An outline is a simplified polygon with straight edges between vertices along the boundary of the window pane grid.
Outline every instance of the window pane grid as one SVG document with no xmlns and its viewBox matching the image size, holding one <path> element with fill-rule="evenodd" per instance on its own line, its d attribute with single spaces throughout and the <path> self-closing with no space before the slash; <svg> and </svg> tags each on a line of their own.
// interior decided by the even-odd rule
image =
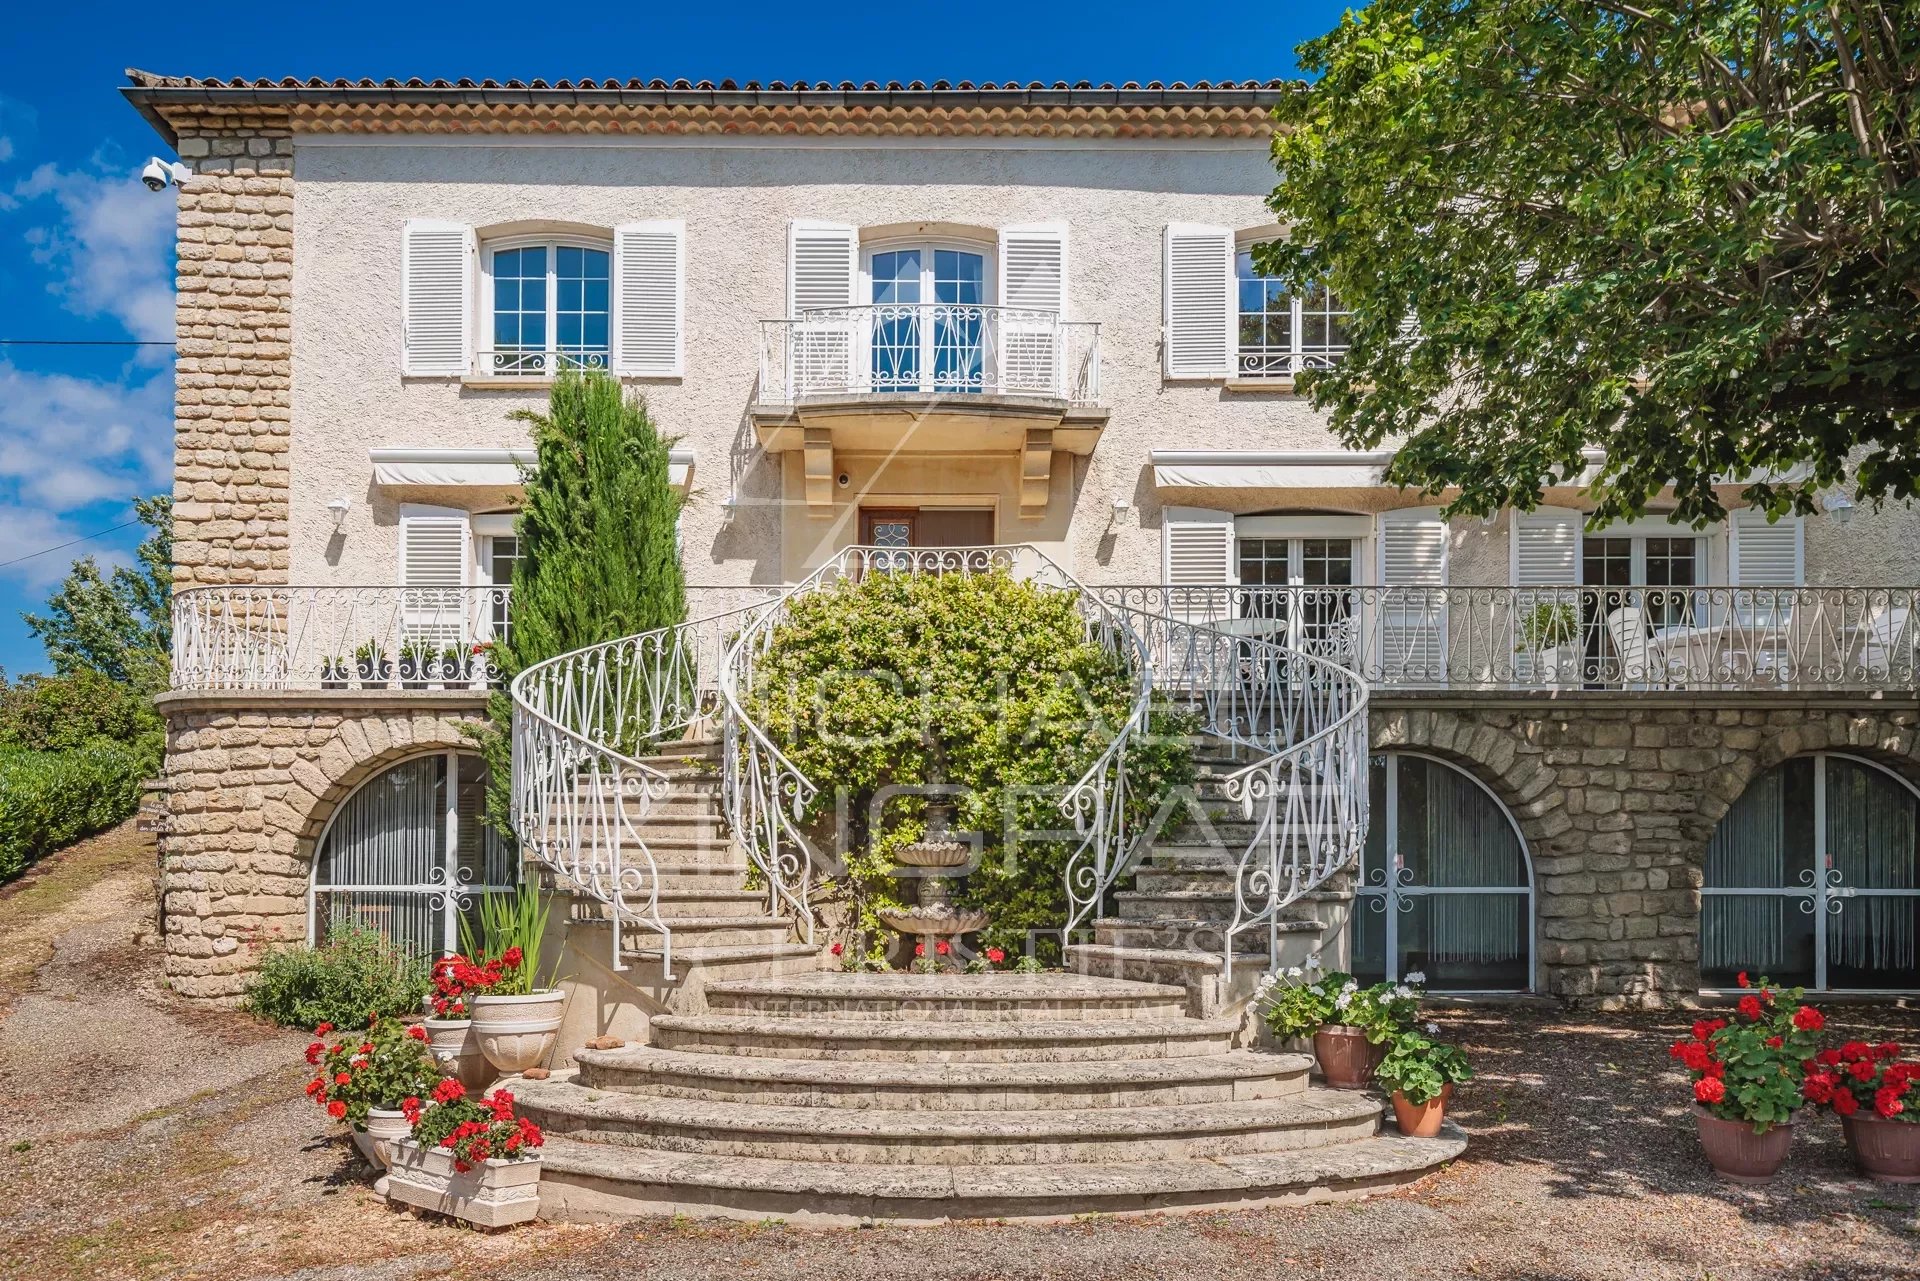
<svg viewBox="0 0 1920 1281">
<path fill-rule="evenodd" d="M 498 375 L 546 375 L 563 368 L 606 368 L 610 363 L 611 303 L 611 254 L 609 250 L 559 243 L 495 249 L 491 256 L 492 351 L 488 372 Z"/>
<path fill-rule="evenodd" d="M 1237 328 L 1237 372 L 1244 377 L 1285 377 L 1307 369 L 1331 368 L 1344 354 L 1349 346 L 1348 310 L 1341 306 L 1335 294 L 1318 285 L 1301 297 L 1291 296 L 1280 281 L 1261 275 L 1254 263 L 1252 247 L 1237 252 L 1235 264 L 1238 305 Z"/>
</svg>

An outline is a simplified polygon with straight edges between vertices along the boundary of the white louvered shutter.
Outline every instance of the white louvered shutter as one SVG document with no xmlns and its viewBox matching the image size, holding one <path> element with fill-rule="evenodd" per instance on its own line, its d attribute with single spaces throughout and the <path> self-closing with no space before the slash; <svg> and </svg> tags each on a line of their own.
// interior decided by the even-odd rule
<svg viewBox="0 0 1920 1281">
<path fill-rule="evenodd" d="M 795 219 L 790 225 L 789 256 L 789 314 L 798 322 L 792 329 L 788 353 L 790 390 L 794 395 L 852 390 L 857 327 L 851 314 L 818 314 L 823 309 L 846 309 L 856 304 L 858 231 L 849 225 Z"/>
<path fill-rule="evenodd" d="M 1769 522 L 1764 512 L 1750 508 L 1736 510 L 1731 514 L 1730 575 L 1733 585 L 1755 587 L 1785 587 L 1802 585 L 1804 573 L 1803 552 L 1803 519 L 1796 515 Z"/>
<path fill-rule="evenodd" d="M 1171 616 L 1188 622 L 1205 623 L 1232 617 L 1237 574 L 1234 559 L 1234 526 L 1232 513 L 1207 509 L 1175 506 L 1166 508 L 1163 514 L 1163 580 L 1166 585 Z"/>
<path fill-rule="evenodd" d="M 403 233 L 403 373 L 410 375 L 463 375 L 469 370 L 473 281 L 476 252 L 473 228 L 463 224 L 432 220 L 408 220 Z"/>
<path fill-rule="evenodd" d="M 1235 317 L 1233 233 L 1228 228 L 1191 224 L 1171 224 L 1166 228 L 1164 243 L 1165 306 L 1163 344 L 1165 374 L 1171 378 L 1208 378 L 1229 376 L 1233 370 Z"/>
<path fill-rule="evenodd" d="M 1584 663 L 1584 649 L 1576 638 L 1585 635 L 1585 615 L 1599 616 L 1596 611 L 1583 609 L 1580 581 L 1584 514 L 1569 509 L 1541 508 L 1531 512 L 1512 512 L 1512 570 L 1514 594 L 1511 610 L 1512 644 L 1516 680 L 1525 683 L 1541 680 L 1563 682 Z M 1573 635 L 1556 645 L 1533 645 L 1530 641 L 1562 638 L 1570 627 Z M 1501 657 L 1497 651 L 1490 656 L 1497 663 Z"/>
<path fill-rule="evenodd" d="M 1060 361 L 1063 357 L 1059 324 L 1066 311 L 1067 227 L 1063 223 L 1002 228 L 999 239 L 999 303 L 1003 309 L 997 369 L 987 372 L 1001 392 L 1042 395 L 1061 395 Z"/>
<path fill-rule="evenodd" d="M 684 368 L 685 224 L 680 220 L 629 223 L 614 228 L 612 323 L 613 336 L 612 365 L 615 373 L 630 376 L 680 376 Z"/>
<path fill-rule="evenodd" d="M 402 588 L 402 642 L 422 641 L 440 648 L 465 642 L 468 632 L 462 589 L 467 581 L 470 531 L 468 514 L 441 509 L 402 513 L 400 524 L 400 573 Z"/>
<path fill-rule="evenodd" d="M 1429 685 L 1443 683 L 1446 677 L 1447 604 L 1448 552 L 1447 525 L 1432 508 L 1383 512 L 1379 526 L 1380 581 L 1384 589 L 1380 623 L 1379 667 L 1387 684 Z"/>
</svg>

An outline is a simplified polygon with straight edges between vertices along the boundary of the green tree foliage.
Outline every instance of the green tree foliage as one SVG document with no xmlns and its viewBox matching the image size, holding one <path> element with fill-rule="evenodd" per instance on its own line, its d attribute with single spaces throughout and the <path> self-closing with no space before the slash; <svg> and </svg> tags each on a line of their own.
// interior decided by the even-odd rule
<svg viewBox="0 0 1920 1281">
<path fill-rule="evenodd" d="M 670 440 L 659 433 L 640 397 L 625 393 L 616 379 L 601 373 L 563 373 L 554 383 L 545 414 L 524 411 L 514 415 L 533 426 L 536 466 L 526 478 L 524 504 L 516 524 L 521 554 L 514 573 L 510 634 L 495 658 L 508 680 L 531 665 L 575 649 L 679 623 L 685 619 L 686 599 L 676 528 L 681 500 L 669 477 Z M 476 736 L 491 773 L 487 816 L 496 829 L 510 837 L 511 699 L 502 691 L 490 700 L 489 725 Z"/>
<path fill-rule="evenodd" d="M 1588 446 L 1607 451 L 1592 493 L 1603 520 L 1631 515 L 1668 482 L 1688 520 L 1722 515 L 1713 477 L 1761 478 L 1743 496 L 1774 511 L 1805 510 L 1855 462 L 1859 493 L 1870 499 L 1914 497 L 1920 476 L 1920 221 L 1920 9 L 1911 3 L 1756 3 L 1751 0 L 1676 0 L 1635 6 L 1606 0 L 1377 0 L 1298 52 L 1316 78 L 1279 107 L 1273 210 L 1292 235 L 1262 254 L 1263 267 L 1296 283 L 1326 281 L 1354 311 L 1351 353 L 1338 369 L 1303 379 L 1344 443 L 1360 449 L 1403 440 L 1387 479 L 1429 491 L 1458 486 L 1457 510 L 1475 514 L 1537 503 L 1543 478 L 1578 474 Z"/>
<path fill-rule="evenodd" d="M 0 750 L 0 883 L 13 878 L 41 856 L 122 821 L 137 808 L 141 783 L 155 763 L 151 754 L 137 747 L 96 739 L 77 749 L 53 753 Z"/>
<path fill-rule="evenodd" d="M 57 672 L 64 676 L 86 669 L 150 695 L 165 688 L 170 664 L 171 530 L 171 497 L 163 495 L 133 501 L 140 520 L 150 531 L 136 550 L 134 567 L 119 567 L 103 578 L 93 556 L 79 558 L 58 590 L 50 597 L 45 615 L 24 614 L 28 627 L 41 641 Z"/>
<path fill-rule="evenodd" d="M 80 667 L 63 676 L 30 674 L 10 684 L 0 672 L 0 750 L 68 751 L 100 738 L 142 747 L 157 766 L 164 726 L 149 694 L 113 680 L 91 667 Z"/>
<path fill-rule="evenodd" d="M 996 573 L 976 575 L 874 574 L 796 599 L 757 668 L 748 711 L 819 789 L 807 816 L 816 849 L 835 851 L 847 865 L 838 887 L 850 898 L 856 929 L 877 930 L 876 908 L 900 901 L 892 853 L 923 834 L 923 797 L 916 789 L 871 815 L 874 800 L 889 788 L 914 789 L 929 781 L 959 785 L 954 829 L 982 835 L 985 854 L 956 899 L 993 913 L 983 944 L 1024 949 L 1030 930 L 1058 930 L 1067 917 L 1064 869 L 1076 841 L 1046 838 L 1073 828 L 1059 807 L 1067 789 L 1096 759 L 1131 712 L 1133 686 L 1121 661 L 1087 638 L 1072 597 Z M 1132 817 L 1144 822 L 1169 787 L 1192 781 L 1185 722 L 1162 713 L 1129 754 Z"/>
</svg>

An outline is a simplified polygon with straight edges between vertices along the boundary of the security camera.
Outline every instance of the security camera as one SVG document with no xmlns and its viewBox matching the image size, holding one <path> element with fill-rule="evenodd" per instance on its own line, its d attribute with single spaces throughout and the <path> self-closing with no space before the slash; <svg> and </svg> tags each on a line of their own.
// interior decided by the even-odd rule
<svg viewBox="0 0 1920 1281">
<path fill-rule="evenodd" d="M 175 162 L 167 162 L 156 156 L 149 159 L 139 175 L 143 183 L 150 191 L 159 192 L 165 189 L 169 183 L 181 186 L 192 173 L 185 165 Z"/>
</svg>

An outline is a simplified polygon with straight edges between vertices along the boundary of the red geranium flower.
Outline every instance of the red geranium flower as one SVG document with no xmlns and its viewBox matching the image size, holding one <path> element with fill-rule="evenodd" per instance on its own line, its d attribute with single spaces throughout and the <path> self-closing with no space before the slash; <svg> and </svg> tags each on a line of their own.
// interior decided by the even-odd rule
<svg viewBox="0 0 1920 1281">
<path fill-rule="evenodd" d="M 924 943 L 916 943 L 914 947 L 914 953 L 915 957 L 923 957 L 925 954 L 925 947 Z"/>
<path fill-rule="evenodd" d="M 1782 1036 L 1775 1035 L 1770 1037 L 1766 1038 L 1765 1044 L 1770 1048 L 1777 1049 L 1782 1048 L 1784 1043 Z"/>
<path fill-rule="evenodd" d="M 348 1085 L 351 1081 L 351 1075 L 347 1072 L 344 1071 L 336 1073 L 333 1079 L 335 1085 L 340 1086 Z"/>
<path fill-rule="evenodd" d="M 315 1027 L 314 1032 L 315 1037 L 323 1037 L 334 1030 L 334 1025 L 329 1022 L 322 1022 Z"/>
<path fill-rule="evenodd" d="M 1745 989 L 1751 986 L 1750 980 L 1747 972 L 1741 971 L 1737 976 L 1737 983 L 1740 988 Z"/>
<path fill-rule="evenodd" d="M 1725 1097 L 1726 1092 L 1724 1083 L 1716 1077 L 1705 1077 L 1695 1083 L 1694 1088 L 1696 1099 L 1702 1104 L 1713 1104 L 1721 1102 Z"/>
<path fill-rule="evenodd" d="M 1835 1111 L 1843 1117 L 1854 1115 L 1858 1108 L 1858 1102 L 1851 1092 L 1842 1090 L 1834 1095 L 1831 1105 Z"/>
<path fill-rule="evenodd" d="M 323 1042 L 315 1041 L 308 1046 L 305 1054 L 306 1060 L 310 1065 L 317 1065 L 325 1049 Z"/>
<path fill-rule="evenodd" d="M 996 947 L 990 947 L 986 949 L 985 954 L 990 963 L 999 964 L 1003 962 L 1005 958 L 1005 954 L 1003 950 Z"/>
<path fill-rule="evenodd" d="M 1738 1009 L 1741 1015 L 1750 1021 L 1757 1021 L 1762 1017 L 1763 1011 L 1760 999 L 1752 995 L 1742 996 L 1738 1004 Z"/>
<path fill-rule="evenodd" d="M 1900 1045 L 1891 1041 L 1886 1041 L 1876 1047 L 1876 1054 L 1882 1058 L 1897 1058 L 1901 1051 Z"/>
<path fill-rule="evenodd" d="M 830 951 L 831 955 L 838 957 L 843 954 L 843 944 L 836 942 L 831 945 Z"/>
<path fill-rule="evenodd" d="M 330 1116 L 337 1120 L 345 1118 L 347 1111 L 347 1106 L 345 1102 L 338 1100 L 327 1103 L 327 1110 Z"/>
<path fill-rule="evenodd" d="M 949 941 L 945 939 L 940 939 L 936 941 L 935 948 L 937 954 L 943 956 L 949 955 L 951 949 L 951 945 Z"/>
<path fill-rule="evenodd" d="M 1824 1028 L 1824 1016 L 1812 1006 L 1802 1006 L 1794 1012 L 1792 1019 L 1793 1025 L 1801 1031 L 1818 1032 Z"/>
<path fill-rule="evenodd" d="M 505 968 L 516 968 L 521 964 L 523 957 L 522 949 L 516 946 L 507 949 L 500 959 L 501 965 Z"/>
</svg>

